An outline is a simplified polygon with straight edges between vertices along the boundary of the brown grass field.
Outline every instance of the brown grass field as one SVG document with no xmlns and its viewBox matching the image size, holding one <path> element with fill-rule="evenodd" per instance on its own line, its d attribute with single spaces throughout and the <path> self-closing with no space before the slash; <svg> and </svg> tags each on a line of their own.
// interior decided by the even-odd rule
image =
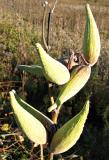
<svg viewBox="0 0 109 160">
<path fill-rule="evenodd" d="M 84 32 L 85 20 L 85 5 L 87 2 L 92 5 L 91 6 L 94 15 L 99 29 L 100 31 L 101 38 L 101 42 L 103 47 L 108 46 L 108 42 L 107 40 L 109 28 L 109 10 L 108 5 L 109 7 L 109 1 L 107 0 L 102 1 L 100 0 L 86 0 L 77 0 L 79 1 L 71 0 L 66 1 L 64 0 L 59 0 L 54 12 L 51 24 L 51 37 L 50 41 L 52 48 L 58 48 L 56 49 L 57 51 L 55 52 L 61 52 L 63 47 L 64 48 L 69 48 L 69 47 L 74 49 L 80 51 L 82 47 L 82 40 Z M 29 23 L 26 25 L 34 25 L 37 33 L 39 37 L 41 34 L 41 27 L 43 12 L 43 8 L 41 2 L 43 1 L 33 0 L 29 0 L 31 1 L 25 0 L 15 0 L 17 1 L 0 0 L 0 18 L 1 20 L 6 19 L 7 23 L 10 21 L 10 23 L 14 23 L 15 24 L 19 21 L 25 20 L 23 21 Z M 54 1 L 49 0 L 51 1 L 50 2 L 51 7 Z"/>
</svg>

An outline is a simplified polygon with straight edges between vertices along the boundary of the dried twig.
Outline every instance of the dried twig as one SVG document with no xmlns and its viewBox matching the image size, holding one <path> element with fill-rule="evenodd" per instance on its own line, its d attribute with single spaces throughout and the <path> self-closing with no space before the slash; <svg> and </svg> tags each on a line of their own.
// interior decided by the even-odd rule
<svg viewBox="0 0 109 160">
<path fill-rule="evenodd" d="M 43 17 L 42 30 L 42 38 L 44 46 L 47 52 L 49 51 L 50 47 L 49 43 L 50 39 L 50 28 L 51 20 L 51 16 L 53 13 L 56 6 L 57 0 L 55 0 L 54 4 L 52 8 L 50 8 L 50 10 L 48 14 L 48 20 L 47 33 L 47 39 L 46 41 L 45 34 L 45 26 L 46 16 L 48 3 L 46 0 L 44 3 L 44 8 Z"/>
<path fill-rule="evenodd" d="M 41 160 L 44 160 L 43 153 L 43 145 L 41 143 L 40 147 L 40 151 L 42 152 L 40 152 Z"/>
<path fill-rule="evenodd" d="M 48 48 L 45 37 L 45 22 L 46 18 L 47 6 L 48 5 L 47 1 L 45 1 L 44 6 L 43 18 L 42 27 L 42 38 L 43 44 L 46 50 L 47 52 L 48 50 Z"/>
<path fill-rule="evenodd" d="M 48 51 L 50 48 L 49 44 L 50 34 L 50 27 L 52 15 L 56 6 L 57 2 L 57 0 L 55 0 L 54 4 L 52 8 L 50 8 L 50 12 L 48 14 L 48 22 L 47 35 L 47 39 Z"/>
</svg>

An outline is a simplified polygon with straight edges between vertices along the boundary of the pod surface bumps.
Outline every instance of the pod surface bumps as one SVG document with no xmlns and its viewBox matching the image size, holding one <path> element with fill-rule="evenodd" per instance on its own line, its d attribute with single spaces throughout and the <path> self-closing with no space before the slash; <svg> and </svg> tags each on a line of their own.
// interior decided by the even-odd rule
<svg viewBox="0 0 109 160">
<path fill-rule="evenodd" d="M 87 100 L 83 108 L 79 113 L 80 114 L 78 114 L 66 123 L 59 129 L 57 131 L 54 135 L 51 143 L 50 148 L 51 153 L 55 154 L 59 154 L 64 152 L 71 148 L 77 141 L 79 138 L 83 130 L 85 122 L 86 122 L 87 117 L 89 110 L 89 100 Z"/>
<path fill-rule="evenodd" d="M 71 77 L 69 81 L 62 87 L 55 103 L 49 108 L 48 109 L 49 113 L 50 112 L 56 108 L 61 105 L 69 99 L 77 94 L 84 86 L 88 80 L 90 76 L 91 72 L 91 67 L 89 66 L 82 66 L 80 69 L 80 67 L 75 69 L 71 74 Z"/>
<path fill-rule="evenodd" d="M 84 37 L 83 47 L 83 51 L 86 61 L 91 64 L 92 67 L 97 61 L 100 54 L 100 46 L 101 48 L 100 39 L 99 32 L 94 18 L 89 5 L 88 3 L 86 6 L 86 23 Z"/>
<path fill-rule="evenodd" d="M 47 135 L 46 130 L 42 123 L 37 119 L 30 113 L 19 104 L 16 100 L 14 94 L 15 91 L 13 90 L 9 92 L 10 95 L 11 105 L 13 109 L 16 120 L 19 126 L 23 131 L 28 138 L 32 141 L 37 144 L 45 144 L 47 140 Z"/>
<path fill-rule="evenodd" d="M 55 83 L 59 85 L 62 85 L 66 83 L 70 78 L 70 74 L 67 68 L 62 64 L 61 63 L 50 56 L 49 56 L 39 43 L 37 43 L 36 46 L 37 50 L 39 54 L 42 65 L 43 71 L 45 76 L 48 81 Z"/>
</svg>

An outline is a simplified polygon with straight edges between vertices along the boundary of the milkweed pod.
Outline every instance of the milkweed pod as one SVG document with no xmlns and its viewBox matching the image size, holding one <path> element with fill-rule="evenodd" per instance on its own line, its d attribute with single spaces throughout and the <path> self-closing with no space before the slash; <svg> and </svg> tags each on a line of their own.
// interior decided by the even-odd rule
<svg viewBox="0 0 109 160">
<path fill-rule="evenodd" d="M 46 53 L 46 52 L 38 42 L 36 45 L 36 47 L 38 52 L 41 60 L 43 71 L 45 76 L 48 81 L 55 83 L 59 85 L 62 85 L 66 83 L 70 78 L 70 74 L 67 68 L 62 64 L 58 61 L 54 59 Z"/>
<path fill-rule="evenodd" d="M 44 126 L 45 127 L 46 127 L 48 131 L 52 132 L 52 129 L 54 125 L 53 121 L 51 120 L 46 116 L 42 113 L 36 109 L 34 108 L 23 100 L 16 94 L 15 90 L 12 90 L 11 93 L 11 101 L 14 102 L 14 106 L 12 107 L 19 106 L 24 109 L 41 122 Z"/>
<path fill-rule="evenodd" d="M 34 75 L 38 76 L 39 77 L 43 77 L 44 75 L 42 69 L 42 67 L 38 65 L 18 65 L 17 68 L 21 70 L 31 74 Z"/>
<path fill-rule="evenodd" d="M 84 125 L 86 121 L 89 110 L 89 100 L 87 100 L 83 108 L 80 112 L 79 114 L 78 114 L 66 123 L 59 129 L 57 131 L 54 135 L 52 140 L 51 142 L 50 149 L 51 153 L 55 154 L 59 154 L 64 152 L 70 149 L 77 141 L 79 139 L 84 127 Z"/>
<path fill-rule="evenodd" d="M 9 92 L 10 94 L 11 105 L 13 109 L 16 120 L 19 126 L 23 131 L 28 138 L 32 141 L 37 144 L 45 144 L 47 140 L 47 135 L 46 130 L 42 123 L 32 115 L 29 111 L 24 108 L 18 103 L 17 102 L 14 95 L 14 91 L 13 90 Z"/>
<path fill-rule="evenodd" d="M 84 37 L 83 47 L 83 51 L 86 61 L 91 64 L 92 67 L 97 61 L 100 54 L 100 46 L 101 48 L 100 42 L 100 38 L 98 29 L 94 18 L 89 5 L 88 3 L 86 6 L 86 23 Z"/>
<path fill-rule="evenodd" d="M 91 72 L 91 67 L 89 66 L 81 66 L 83 67 L 78 67 L 71 73 L 71 77 L 69 81 L 63 86 L 62 87 L 56 101 L 52 106 L 48 108 L 48 112 L 50 112 L 55 109 L 59 106 L 61 105 L 69 99 L 77 94 L 84 86 L 88 80 L 90 76 Z"/>
</svg>

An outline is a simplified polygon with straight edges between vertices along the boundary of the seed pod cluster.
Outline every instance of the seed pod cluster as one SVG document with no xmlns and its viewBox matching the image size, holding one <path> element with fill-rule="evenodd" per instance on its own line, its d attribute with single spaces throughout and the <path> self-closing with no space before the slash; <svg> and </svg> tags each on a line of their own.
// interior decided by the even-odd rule
<svg viewBox="0 0 109 160">
<path fill-rule="evenodd" d="M 53 58 L 49 55 L 46 52 L 38 42 L 36 46 L 41 62 L 42 66 L 34 65 L 29 66 L 27 65 L 19 65 L 18 68 L 34 75 L 41 77 L 45 76 L 45 78 L 49 81 L 57 84 L 58 85 L 63 85 L 56 100 L 54 104 L 48 108 L 48 112 L 50 112 L 54 110 L 53 114 L 57 113 L 56 121 L 62 104 L 78 93 L 84 86 L 87 82 L 90 77 L 91 72 L 91 68 L 97 61 L 100 54 L 100 41 L 99 32 L 94 18 L 89 5 L 88 3 L 86 6 L 86 23 L 84 37 L 83 48 L 83 52 L 84 56 L 80 56 L 83 57 L 84 63 L 76 67 L 72 70 L 71 77 L 67 68 L 62 64 Z M 43 114 L 28 104 L 19 97 L 13 89 L 10 93 L 11 106 L 12 106 L 15 116 L 17 122 L 20 127 L 28 138 L 35 143 L 39 144 L 43 144 L 47 143 L 47 133 L 46 129 L 53 133 L 52 130 L 55 129 L 54 122 L 53 122 L 47 117 Z M 59 154 L 64 152 L 71 148 L 76 143 L 80 136 L 83 130 L 89 111 L 89 100 L 87 100 L 83 108 L 77 115 L 67 122 L 59 129 L 56 131 L 51 141 L 50 148 L 51 155 L 52 154 Z"/>
</svg>

